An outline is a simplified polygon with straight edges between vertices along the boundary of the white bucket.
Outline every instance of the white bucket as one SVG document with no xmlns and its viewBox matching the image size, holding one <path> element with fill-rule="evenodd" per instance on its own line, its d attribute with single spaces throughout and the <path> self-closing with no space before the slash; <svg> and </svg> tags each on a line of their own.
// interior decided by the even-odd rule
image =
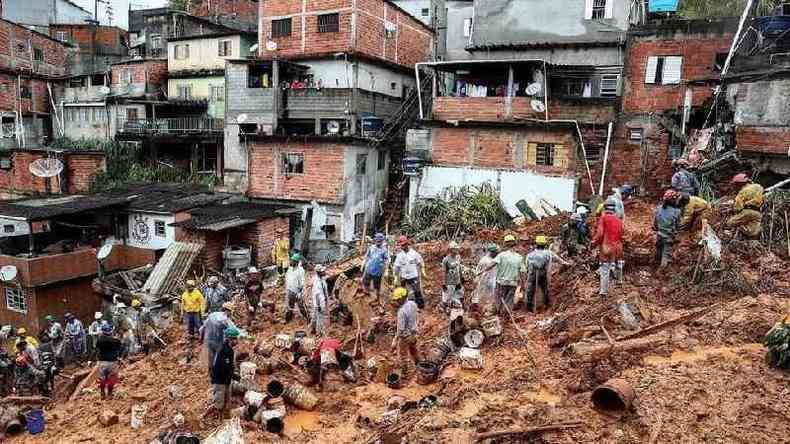
<svg viewBox="0 0 790 444">
<path fill-rule="evenodd" d="M 285 334 L 277 334 L 274 339 L 275 346 L 281 349 L 289 349 L 293 343 L 293 339 L 291 335 Z"/>
<path fill-rule="evenodd" d="M 338 363 L 336 353 L 334 349 L 325 349 L 320 352 L 321 365 L 325 367 L 332 366 L 338 366 Z"/>
<path fill-rule="evenodd" d="M 257 365 L 252 362 L 246 361 L 239 364 L 239 372 L 241 380 L 249 380 L 254 379 L 257 369 Z"/>
<path fill-rule="evenodd" d="M 495 316 L 485 320 L 481 323 L 481 327 L 485 333 L 486 337 L 491 337 L 498 336 L 502 334 L 502 327 L 500 319 Z"/>
<path fill-rule="evenodd" d="M 245 393 L 244 398 L 244 404 L 251 406 L 258 408 L 263 404 L 265 397 L 266 396 L 262 393 L 250 390 Z"/>
<path fill-rule="evenodd" d="M 482 369 L 484 364 L 483 357 L 479 349 L 475 349 L 467 347 L 462 347 L 458 354 L 461 364 L 462 368 L 469 369 Z"/>
<path fill-rule="evenodd" d="M 467 346 L 467 347 L 476 349 L 480 347 L 484 341 L 485 337 L 483 333 L 479 330 L 470 330 L 464 335 L 464 340 Z"/>
<path fill-rule="evenodd" d="M 144 418 L 148 408 L 144 405 L 138 404 L 134 404 L 131 409 L 131 427 L 134 429 L 139 429 L 143 426 L 144 422 Z"/>
<path fill-rule="evenodd" d="M 390 410 L 383 413 L 381 420 L 383 426 L 389 426 L 393 425 L 398 421 L 400 410 Z"/>
</svg>

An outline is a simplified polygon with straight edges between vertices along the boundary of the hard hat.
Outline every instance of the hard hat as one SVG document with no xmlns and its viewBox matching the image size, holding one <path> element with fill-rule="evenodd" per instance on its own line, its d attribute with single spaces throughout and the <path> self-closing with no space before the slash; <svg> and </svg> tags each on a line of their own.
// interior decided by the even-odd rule
<svg viewBox="0 0 790 444">
<path fill-rule="evenodd" d="M 68 320 L 74 318 L 73 314 L 72 314 L 69 312 L 64 315 L 64 318 Z"/>
<path fill-rule="evenodd" d="M 673 189 L 668 189 L 664 194 L 662 200 L 666 202 L 672 201 L 677 199 L 679 196 L 678 192 Z"/>
<path fill-rule="evenodd" d="M 538 235 L 540 236 L 536 236 L 535 240 L 535 244 L 539 246 L 544 246 L 548 244 L 548 239 L 547 237 L 543 235 Z"/>
<path fill-rule="evenodd" d="M 616 201 L 612 198 L 607 198 L 607 199 L 604 203 L 604 208 L 608 210 L 614 210 L 617 206 L 617 205 Z"/>
<path fill-rule="evenodd" d="M 486 248 L 488 252 L 497 252 L 498 250 L 498 246 L 494 243 L 489 243 Z"/>
<path fill-rule="evenodd" d="M 122 302 L 118 302 L 116 305 L 116 308 L 126 308 L 126 304 Z"/>
<path fill-rule="evenodd" d="M 195 281 L 190 279 L 191 280 L 187 280 L 186 283 L 187 286 L 196 286 L 196 282 Z"/>
<path fill-rule="evenodd" d="M 26 335 L 27 331 L 24 327 L 22 327 L 17 330 L 17 334 L 21 336 L 22 335 Z"/>
<path fill-rule="evenodd" d="M 406 288 L 402 287 L 398 287 L 392 291 L 391 297 L 391 301 L 396 302 L 401 300 L 405 298 L 408 294 L 408 292 Z"/>
<path fill-rule="evenodd" d="M 290 257 L 291 261 L 296 262 L 300 262 L 301 260 L 302 259 L 300 254 L 296 253 L 295 253 Z"/>
<path fill-rule="evenodd" d="M 740 173 L 736 175 L 731 179 L 731 183 L 736 184 L 744 184 L 750 182 L 750 178 L 744 173 Z"/>
<path fill-rule="evenodd" d="M 97 320 L 101 319 L 103 316 L 102 312 L 95 312 L 94 317 Z"/>
<path fill-rule="evenodd" d="M 321 265 L 322 264 L 317 264 L 314 269 L 316 273 L 324 273 L 326 270 L 325 266 Z"/>
<path fill-rule="evenodd" d="M 216 276 L 211 276 L 210 278 L 209 276 L 208 283 L 210 284 L 219 283 L 219 278 Z"/>
<path fill-rule="evenodd" d="M 183 415 L 179 413 L 179 414 L 174 415 L 172 422 L 176 427 L 180 427 L 184 425 L 185 421 L 185 419 Z"/>
<path fill-rule="evenodd" d="M 515 236 L 511 234 L 508 234 L 504 236 L 503 240 L 505 243 L 509 243 L 516 242 L 516 240 Z"/>
<path fill-rule="evenodd" d="M 49 314 L 45 316 L 45 320 L 47 321 L 54 322 L 55 320 L 54 316 Z"/>
<path fill-rule="evenodd" d="M 236 327 L 230 326 L 224 330 L 224 336 L 228 338 L 237 338 L 241 335 L 239 331 Z"/>
<path fill-rule="evenodd" d="M 258 269 L 256 267 L 252 266 L 248 268 L 248 273 L 258 273 Z"/>
<path fill-rule="evenodd" d="M 398 240 L 398 245 L 405 246 L 403 245 L 408 245 L 410 242 L 408 237 L 404 235 L 401 235 Z"/>
<path fill-rule="evenodd" d="M 234 308 L 234 304 L 230 302 L 226 302 L 222 304 L 222 309 L 225 310 L 230 311 Z"/>
<path fill-rule="evenodd" d="M 374 241 L 378 242 L 386 240 L 384 234 L 380 233 L 376 233 L 374 236 Z"/>
<path fill-rule="evenodd" d="M 578 206 L 576 209 L 576 214 L 583 216 L 589 213 L 589 211 L 586 207 L 582 206 Z"/>
<path fill-rule="evenodd" d="M 141 305 L 141 301 L 138 299 L 133 299 L 131 303 L 131 306 L 137 308 L 135 307 L 139 307 Z"/>
<path fill-rule="evenodd" d="M 101 332 L 105 334 L 109 334 L 112 333 L 113 329 L 112 325 L 109 323 L 105 321 L 103 321 L 101 325 Z"/>
<path fill-rule="evenodd" d="M 452 240 L 449 244 L 449 249 L 451 250 L 455 250 L 460 248 L 459 244 L 457 242 L 453 241 Z"/>
</svg>

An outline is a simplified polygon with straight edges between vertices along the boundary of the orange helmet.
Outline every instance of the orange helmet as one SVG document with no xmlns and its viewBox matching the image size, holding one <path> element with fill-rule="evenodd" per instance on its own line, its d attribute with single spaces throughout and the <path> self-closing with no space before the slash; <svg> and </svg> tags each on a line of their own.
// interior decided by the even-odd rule
<svg viewBox="0 0 790 444">
<path fill-rule="evenodd" d="M 731 181 L 732 184 L 744 184 L 749 182 L 750 178 L 744 173 L 739 173 L 732 178 Z"/>
<path fill-rule="evenodd" d="M 401 235 L 398 240 L 398 245 L 400 246 L 404 246 L 409 244 L 410 242 L 408 237 L 404 235 Z"/>
</svg>

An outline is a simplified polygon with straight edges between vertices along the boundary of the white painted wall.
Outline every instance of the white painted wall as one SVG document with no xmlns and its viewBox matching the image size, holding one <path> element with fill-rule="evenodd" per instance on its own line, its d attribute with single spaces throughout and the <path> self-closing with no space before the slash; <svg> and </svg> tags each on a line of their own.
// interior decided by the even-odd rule
<svg viewBox="0 0 790 444">
<path fill-rule="evenodd" d="M 175 228 L 168 225 L 175 221 L 174 215 L 165 215 L 137 212 L 128 214 L 128 245 L 146 249 L 158 250 L 167 248 L 171 243 L 175 241 Z M 165 236 L 157 236 L 155 232 L 155 225 L 156 221 L 160 221 L 164 223 L 165 227 Z"/>
<path fill-rule="evenodd" d="M 29 227 L 27 222 L 3 217 L 0 217 L 0 238 L 16 236 L 29 234 Z M 13 226 L 13 231 L 10 232 L 6 232 L 6 226 Z"/>
<path fill-rule="evenodd" d="M 191 39 L 168 42 L 168 70 L 172 72 L 181 70 L 204 69 L 225 69 L 225 58 L 238 58 L 245 55 L 240 53 L 242 48 L 240 48 L 241 38 L 239 35 L 199 39 Z M 227 40 L 231 42 L 231 53 L 226 56 L 219 56 L 218 47 L 218 42 Z M 189 54 L 187 58 L 181 59 L 176 59 L 175 47 L 189 45 Z"/>
<path fill-rule="evenodd" d="M 409 75 L 387 69 L 370 63 L 359 62 L 359 88 L 396 97 L 402 97 L 403 85 L 413 87 L 416 83 L 413 75 Z M 337 60 L 326 60 L 304 61 L 300 63 L 311 67 L 310 73 L 314 76 L 315 81 L 321 80 L 323 88 L 350 88 L 354 86 L 354 73 L 353 64 L 347 63 L 342 59 Z"/>
<path fill-rule="evenodd" d="M 389 160 L 389 155 L 385 154 L 387 159 L 383 169 L 379 170 L 377 166 L 378 151 L 365 146 L 352 146 L 347 147 L 344 154 L 345 202 L 343 211 L 341 240 L 347 242 L 353 241 L 355 236 L 354 231 L 354 215 L 361 213 L 365 214 L 366 224 L 370 225 L 379 214 L 380 203 L 384 198 L 388 182 Z M 356 175 L 356 160 L 358 154 L 367 154 L 366 175 Z"/>
<path fill-rule="evenodd" d="M 545 199 L 561 210 L 572 212 L 576 198 L 576 180 L 572 178 L 543 176 L 532 172 L 450 167 L 430 167 L 423 168 L 416 195 L 417 198 L 426 197 L 437 197 L 446 187 L 453 186 L 479 185 L 485 182 L 490 182 L 499 190 L 501 198 L 509 214 L 515 217 L 521 215 L 515 204 L 523 198 L 540 217 L 545 215 L 540 204 L 541 199 Z"/>
</svg>

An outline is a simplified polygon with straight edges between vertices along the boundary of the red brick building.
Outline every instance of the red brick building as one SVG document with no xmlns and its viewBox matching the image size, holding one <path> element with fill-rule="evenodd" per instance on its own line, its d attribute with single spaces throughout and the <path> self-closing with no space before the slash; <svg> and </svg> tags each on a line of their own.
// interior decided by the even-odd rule
<svg viewBox="0 0 790 444">
<path fill-rule="evenodd" d="M 234 20 L 246 23 L 257 23 L 259 5 L 260 1 L 248 0 L 194 0 L 189 3 L 189 13 L 197 17 L 202 17 L 212 19 L 217 19 Z"/>
<path fill-rule="evenodd" d="M 30 164 L 36 160 L 53 155 L 41 149 L 17 149 L 9 152 L 0 154 L 0 199 L 8 199 L 30 194 L 61 193 L 75 194 L 88 192 L 95 176 L 106 169 L 104 152 L 92 151 L 73 151 L 56 153 L 55 156 L 63 162 L 65 170 L 57 177 L 47 179 L 34 176 L 29 171 Z"/>
<path fill-rule="evenodd" d="M 74 45 L 74 49 L 68 52 L 69 75 L 73 76 L 97 74 L 106 72 L 109 68 L 109 64 L 119 61 L 128 56 L 128 31 L 114 26 L 99 26 L 91 24 L 50 24 L 50 36 L 60 41 Z"/>
</svg>

